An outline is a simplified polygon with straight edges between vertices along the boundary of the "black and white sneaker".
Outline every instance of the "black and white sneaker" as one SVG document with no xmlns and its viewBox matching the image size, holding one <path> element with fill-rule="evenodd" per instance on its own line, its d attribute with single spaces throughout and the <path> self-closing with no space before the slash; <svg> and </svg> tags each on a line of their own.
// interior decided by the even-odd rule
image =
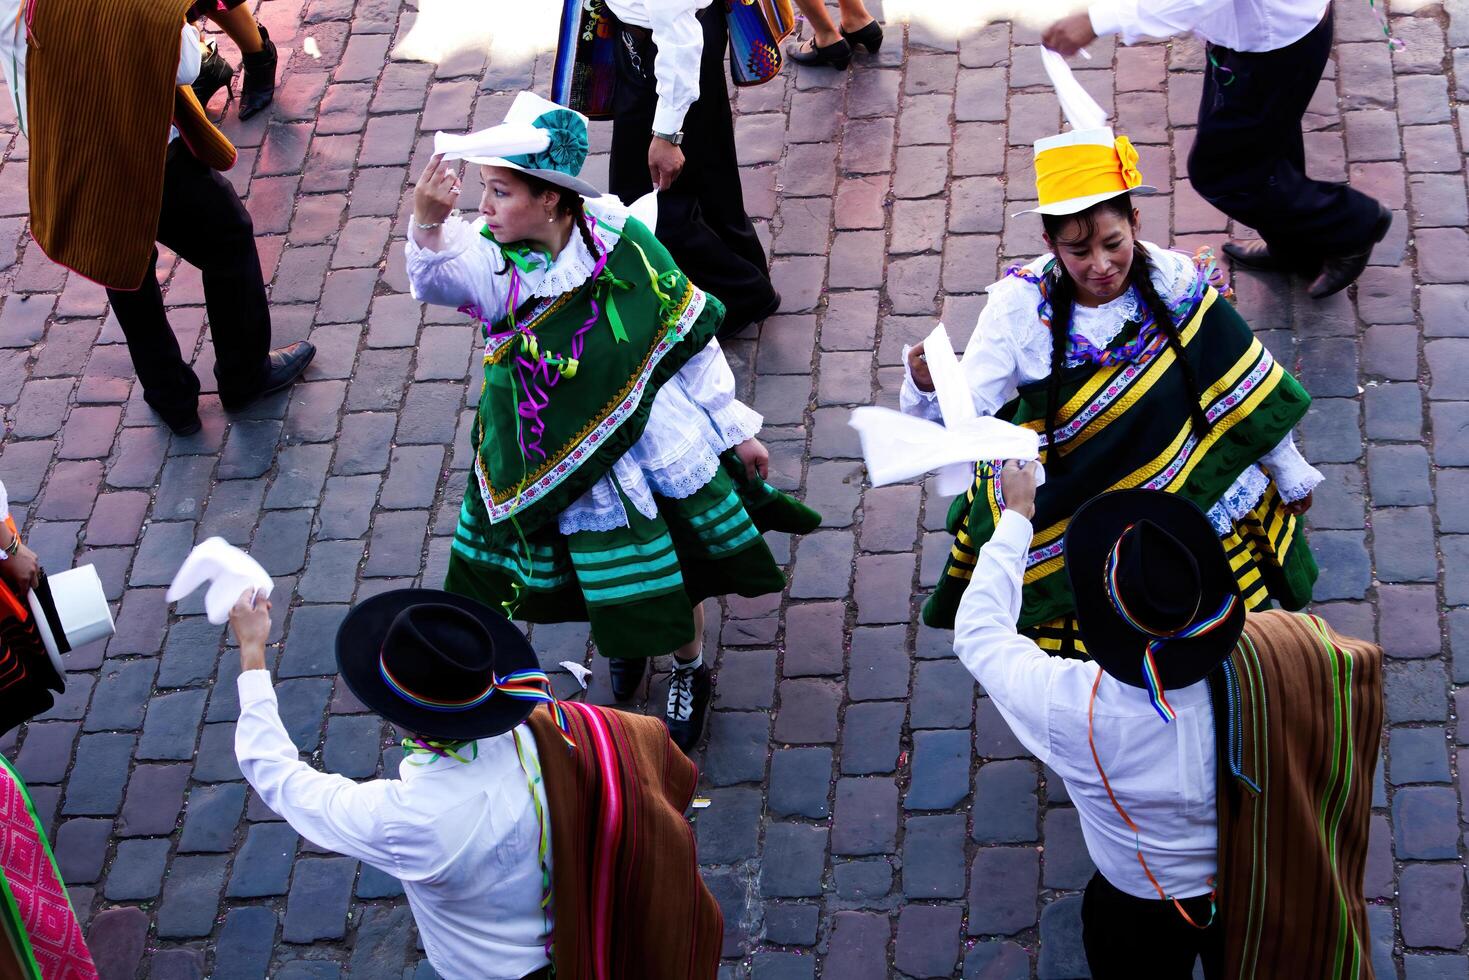
<svg viewBox="0 0 1469 980">
<path fill-rule="evenodd" d="M 695 666 L 683 666 L 676 662 L 670 678 L 666 714 L 666 720 L 672 740 L 686 755 L 691 752 L 702 736 L 707 719 L 712 692 L 711 673 L 709 667 L 701 662 Z"/>
</svg>

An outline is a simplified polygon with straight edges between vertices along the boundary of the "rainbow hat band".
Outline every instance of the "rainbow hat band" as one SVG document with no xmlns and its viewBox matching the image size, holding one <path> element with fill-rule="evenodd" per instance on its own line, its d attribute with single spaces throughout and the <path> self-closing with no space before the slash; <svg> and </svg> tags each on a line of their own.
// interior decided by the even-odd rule
<svg viewBox="0 0 1469 980">
<path fill-rule="evenodd" d="M 1157 188 L 1144 184 L 1138 167 L 1139 155 L 1126 136 L 1115 136 L 1110 127 L 1074 131 L 1042 139 L 1035 143 L 1034 154 L 1038 207 L 1021 213 L 1061 215 L 1075 214 L 1122 193 L 1148 194 L 1157 192 Z"/>
</svg>

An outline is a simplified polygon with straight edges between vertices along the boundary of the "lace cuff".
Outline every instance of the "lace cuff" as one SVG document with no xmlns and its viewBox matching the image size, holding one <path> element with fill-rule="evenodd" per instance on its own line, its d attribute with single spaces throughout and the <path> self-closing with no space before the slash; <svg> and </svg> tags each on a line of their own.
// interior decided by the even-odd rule
<svg viewBox="0 0 1469 980">
<path fill-rule="evenodd" d="M 721 452 L 730 449 L 758 435 L 763 425 L 763 417 L 740 401 L 732 400 L 719 408 L 705 409 L 721 442 Z"/>
<path fill-rule="evenodd" d="M 902 348 L 901 359 L 904 370 L 904 378 L 899 394 L 899 407 L 902 413 L 942 423 L 942 416 L 936 393 L 924 391 L 917 386 L 912 376 L 908 359 L 912 346 L 904 344 Z"/>
<path fill-rule="evenodd" d="M 1292 434 L 1288 434 L 1278 445 L 1260 460 L 1260 464 L 1268 470 L 1285 502 L 1295 502 L 1310 494 L 1324 479 L 1324 475 L 1307 461 L 1295 446 Z"/>
</svg>

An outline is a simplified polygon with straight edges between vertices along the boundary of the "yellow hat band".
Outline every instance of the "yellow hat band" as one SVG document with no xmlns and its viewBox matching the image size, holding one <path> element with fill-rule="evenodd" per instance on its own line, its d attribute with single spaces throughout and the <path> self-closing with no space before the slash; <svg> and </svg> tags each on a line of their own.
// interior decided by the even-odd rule
<svg viewBox="0 0 1469 980">
<path fill-rule="evenodd" d="M 1126 136 L 1118 136 L 1112 146 L 1085 144 L 1056 147 L 1039 152 L 1035 158 L 1037 190 L 1039 203 L 1042 207 L 1070 200 L 1105 194 L 1117 194 L 1142 185 L 1142 176 L 1137 167 L 1139 155 Z"/>
</svg>

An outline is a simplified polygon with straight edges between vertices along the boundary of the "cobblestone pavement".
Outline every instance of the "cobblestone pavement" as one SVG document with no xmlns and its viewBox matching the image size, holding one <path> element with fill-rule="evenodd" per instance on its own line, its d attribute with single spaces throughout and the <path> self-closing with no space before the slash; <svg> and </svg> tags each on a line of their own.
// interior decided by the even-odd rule
<svg viewBox="0 0 1469 980">
<path fill-rule="evenodd" d="M 254 216 L 280 343 L 310 337 L 321 351 L 304 384 L 232 419 L 206 396 L 201 435 L 172 439 L 143 405 L 102 291 L 50 264 L 25 236 L 27 146 L 6 116 L 0 186 L 0 395 L 10 427 L 0 465 L 20 522 L 48 568 L 95 562 L 117 611 L 116 638 L 70 656 L 67 692 L 52 711 L 5 740 L 45 816 L 105 977 L 429 978 L 398 883 L 351 860 L 317 852 L 252 798 L 232 758 L 236 658 L 195 598 L 171 610 L 162 591 L 190 544 L 213 533 L 250 548 L 279 582 L 277 676 L 283 713 L 296 744 L 323 768 L 359 778 L 396 768 L 387 732 L 334 680 L 331 635 L 349 603 L 392 586 L 440 582 L 465 476 L 467 432 L 479 376 L 473 329 L 453 311 L 423 309 L 404 293 L 405 189 L 424 161 L 431 131 L 497 122 L 517 88 L 548 85 L 549 60 L 495 48 L 431 65 L 386 60 L 416 13 L 394 0 L 263 0 L 260 17 L 289 53 L 275 109 L 228 131 L 242 149 L 233 179 Z M 720 649 L 718 691 L 695 826 L 708 881 L 725 908 L 729 978 L 1081 977 L 1077 890 L 1092 871 L 1065 789 L 1028 758 L 937 633 L 914 625 L 914 610 L 945 558 L 944 502 L 919 485 L 866 489 L 847 408 L 896 401 L 900 345 L 925 334 L 938 314 L 965 336 L 1003 262 L 1039 251 L 1037 219 L 1010 219 L 1031 192 L 1030 142 L 1060 125 L 1032 34 L 999 26 L 955 39 L 890 24 L 885 48 L 847 73 L 795 72 L 737 96 L 748 205 L 771 243 L 784 312 L 728 348 L 746 394 L 765 416 L 779 480 L 824 512 L 825 527 L 799 542 L 776 542 L 793 573 L 786 597 L 730 601 L 708 630 Z M 1316 400 L 1300 435 L 1327 475 L 1309 519 L 1320 564 L 1319 608 L 1339 627 L 1387 646 L 1388 762 L 1377 786 L 1366 884 L 1378 977 L 1465 977 L 1464 802 L 1468 788 L 1469 676 L 1469 260 L 1460 99 L 1469 98 L 1469 8 L 1393 17 L 1407 50 L 1390 54 L 1364 0 L 1343 0 L 1337 7 L 1338 56 L 1312 107 L 1307 147 L 1314 172 L 1368 189 L 1396 210 L 1394 228 L 1356 289 L 1319 304 L 1283 278 L 1241 276 L 1238 304 L 1280 359 L 1294 364 Z M 1182 178 L 1205 60 L 1195 41 L 1122 49 L 1100 42 L 1077 74 L 1139 146 L 1145 175 Z M 1227 222 L 1180 182 L 1172 195 L 1141 202 L 1148 237 L 1189 247 L 1223 240 Z M 199 276 L 166 256 L 160 267 L 175 330 L 212 386 Z M 537 628 L 544 663 L 590 659 L 584 627 Z M 591 179 L 604 180 L 608 128 L 596 126 Z"/>
</svg>

